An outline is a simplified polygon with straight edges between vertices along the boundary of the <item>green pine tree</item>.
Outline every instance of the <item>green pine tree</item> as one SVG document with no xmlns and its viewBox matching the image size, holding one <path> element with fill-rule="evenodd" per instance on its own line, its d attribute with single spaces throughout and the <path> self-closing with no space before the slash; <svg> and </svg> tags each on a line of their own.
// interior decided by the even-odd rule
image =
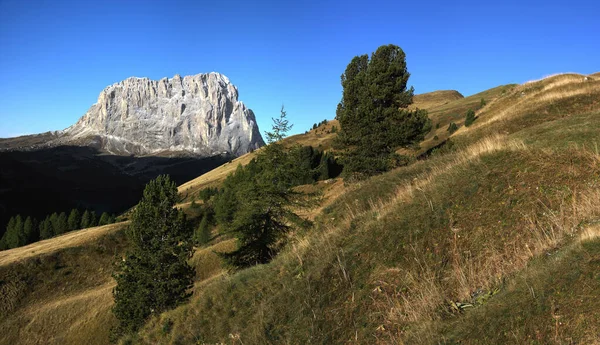
<svg viewBox="0 0 600 345">
<path fill-rule="evenodd" d="M 64 233 L 68 231 L 68 218 L 65 212 L 61 212 L 56 219 L 56 221 L 53 227 L 54 233 L 54 235 L 59 235 Z"/>
<path fill-rule="evenodd" d="M 202 218 L 201 221 L 198 226 L 195 230 L 193 235 L 193 239 L 194 243 L 198 245 L 202 245 L 206 244 L 210 241 L 211 237 L 211 232 L 210 225 L 208 219 L 208 215 L 205 214 Z"/>
<path fill-rule="evenodd" d="M 50 218 L 50 216 L 47 216 L 39 225 L 39 229 L 40 239 L 46 239 L 50 238 L 54 235 L 53 233 L 53 229 L 52 224 Z"/>
<path fill-rule="evenodd" d="M 89 211 L 87 210 L 85 210 L 81 218 L 81 220 L 80 227 L 83 229 L 87 228 L 91 226 L 91 215 Z"/>
<path fill-rule="evenodd" d="M 100 226 L 110 224 L 110 217 L 108 213 L 107 212 L 103 212 L 99 220 L 98 225 Z"/>
<path fill-rule="evenodd" d="M 81 215 L 78 209 L 72 209 L 68 217 L 67 222 L 67 227 L 68 231 L 72 231 L 75 230 L 80 229 L 81 219 Z"/>
<path fill-rule="evenodd" d="M 458 130 L 458 125 L 456 123 L 452 122 L 448 125 L 447 131 L 451 134 Z"/>
<path fill-rule="evenodd" d="M 6 235 L 6 245 L 7 249 L 15 248 L 23 245 L 27 243 L 25 243 L 23 231 L 24 231 L 24 223 L 21 215 L 17 215 L 15 218 L 14 224 L 10 232 L 7 231 Z"/>
<path fill-rule="evenodd" d="M 465 122 L 465 126 L 468 127 L 473 124 L 473 123 L 475 120 L 475 112 L 471 109 L 469 109 L 466 114 Z"/>
<path fill-rule="evenodd" d="M 94 227 L 98 225 L 97 216 L 96 212 L 92 210 L 91 212 L 90 210 L 90 218 L 89 227 Z"/>
<path fill-rule="evenodd" d="M 117 265 L 117 269 L 114 275 L 117 285 L 113 291 L 115 302 L 113 312 L 118 321 L 118 326 L 112 330 L 113 340 L 123 334 L 134 332 L 152 315 L 157 315 L 182 303 L 189 298 L 195 272 L 187 263 L 192 254 L 192 232 L 186 221 L 184 212 L 174 207 L 178 199 L 176 184 L 167 176 L 160 176 L 146 186 L 141 200 L 133 211 L 130 224 L 126 232 L 130 246 L 125 257 Z"/>
<path fill-rule="evenodd" d="M 9 237 L 13 236 L 16 220 L 14 216 L 10 218 L 8 223 L 7 224 L 6 230 L 1 239 L 0 240 L 0 250 L 3 250 L 10 249 L 9 244 Z"/>
<path fill-rule="evenodd" d="M 285 137 L 287 132 L 292 129 L 293 125 L 288 123 L 290 122 L 287 119 L 287 114 L 285 110 L 283 105 L 282 105 L 279 118 L 271 118 L 275 125 L 273 127 L 272 132 L 266 132 L 267 140 L 268 144 L 272 143 L 277 142 L 281 140 Z"/>
<path fill-rule="evenodd" d="M 51 230 L 52 236 L 56 236 L 56 235 L 60 234 L 59 229 L 59 219 L 58 221 L 59 216 L 58 213 L 54 212 L 55 213 L 51 214 L 49 219 L 50 223 Z"/>
<path fill-rule="evenodd" d="M 414 88 L 407 89 L 407 83 L 410 75 L 407 70 L 404 52 L 396 45 L 385 45 L 378 48 L 369 59 L 368 55 L 357 56 L 352 59 L 341 78 L 343 89 L 342 101 L 338 105 L 336 116 L 340 124 L 338 140 L 346 149 L 343 160 L 345 173 L 349 177 L 359 177 L 373 175 L 391 169 L 398 160 L 394 151 L 399 147 L 411 147 L 423 140 L 425 135 L 432 127 L 425 110 L 407 110 L 412 103 Z"/>
<path fill-rule="evenodd" d="M 307 198 L 302 194 L 293 190 L 294 183 L 297 179 L 296 170 L 296 161 L 290 153 L 280 142 L 291 126 L 286 119 L 286 113 L 282 107 L 280 118 L 274 120 L 273 131 L 267 133 L 269 144 L 259 152 L 253 164 L 249 164 L 246 169 L 240 168 L 231 176 L 226 179 L 222 195 L 227 195 L 228 201 L 234 204 L 233 212 L 228 214 L 229 219 L 225 222 L 224 227 L 235 235 L 238 243 L 238 248 L 230 253 L 221 254 L 228 264 L 235 268 L 243 268 L 258 264 L 267 263 L 275 257 L 285 243 L 286 235 L 293 225 L 305 225 L 304 221 L 294 213 L 293 209 L 307 204 Z"/>
<path fill-rule="evenodd" d="M 25 221 L 23 227 L 23 231 L 21 239 L 22 243 L 24 243 L 20 245 L 25 245 L 39 240 L 39 234 L 37 228 L 36 220 L 28 216 Z"/>
</svg>

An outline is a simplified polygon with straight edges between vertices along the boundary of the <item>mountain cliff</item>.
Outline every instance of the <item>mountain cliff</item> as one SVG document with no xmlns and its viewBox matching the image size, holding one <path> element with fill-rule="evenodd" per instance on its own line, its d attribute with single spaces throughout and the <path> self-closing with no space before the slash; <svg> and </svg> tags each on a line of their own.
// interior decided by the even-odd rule
<svg viewBox="0 0 600 345">
<path fill-rule="evenodd" d="M 132 77 L 107 87 L 100 94 L 97 101 L 77 123 L 63 131 L 59 141 L 63 143 L 91 146 L 112 153 L 142 155 L 173 153 L 190 153 L 202 156 L 208 156 L 224 153 L 239 155 L 246 153 L 264 145 L 253 112 L 238 100 L 238 90 L 225 75 L 213 73 L 182 77 L 176 74 L 173 78 L 164 78 L 157 81 L 146 78 Z"/>
</svg>

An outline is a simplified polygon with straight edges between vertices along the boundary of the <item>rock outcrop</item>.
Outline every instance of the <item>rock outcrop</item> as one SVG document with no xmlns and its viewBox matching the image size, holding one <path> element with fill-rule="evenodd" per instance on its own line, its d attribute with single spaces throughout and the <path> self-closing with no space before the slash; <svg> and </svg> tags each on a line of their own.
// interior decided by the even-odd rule
<svg viewBox="0 0 600 345">
<path fill-rule="evenodd" d="M 176 75 L 170 79 L 153 80 L 133 77 L 107 87 L 100 94 L 98 100 L 76 124 L 64 130 L 59 140 L 64 143 L 92 146 L 111 153 L 140 155 L 186 153 L 204 156 L 226 153 L 236 155 L 241 155 L 262 146 L 264 142 L 259 132 L 254 113 L 238 100 L 238 91 L 225 75 L 217 73 L 210 73 L 183 77 Z"/>
</svg>

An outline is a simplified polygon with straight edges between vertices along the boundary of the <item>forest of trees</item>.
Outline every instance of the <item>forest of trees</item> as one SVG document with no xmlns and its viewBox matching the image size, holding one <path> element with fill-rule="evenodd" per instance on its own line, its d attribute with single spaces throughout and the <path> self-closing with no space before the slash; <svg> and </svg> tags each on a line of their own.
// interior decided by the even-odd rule
<svg viewBox="0 0 600 345">
<path fill-rule="evenodd" d="M 0 250 L 4 250 L 19 247 L 42 240 L 46 239 L 71 231 L 96 226 L 111 224 L 116 220 L 115 216 L 104 212 L 99 219 L 94 211 L 85 210 L 83 213 L 77 209 L 72 209 L 68 215 L 64 212 L 58 213 L 56 212 L 46 216 L 41 222 L 36 219 L 29 216 L 24 219 L 21 215 L 11 217 L 7 225 L 6 230 L 0 241 Z"/>
</svg>

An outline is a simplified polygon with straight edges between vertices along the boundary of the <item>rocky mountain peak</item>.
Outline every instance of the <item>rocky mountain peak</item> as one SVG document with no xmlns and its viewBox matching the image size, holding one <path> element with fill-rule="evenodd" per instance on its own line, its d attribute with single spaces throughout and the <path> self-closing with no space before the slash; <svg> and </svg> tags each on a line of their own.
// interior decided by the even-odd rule
<svg viewBox="0 0 600 345">
<path fill-rule="evenodd" d="M 214 72 L 183 77 L 176 75 L 172 78 L 163 78 L 159 80 L 131 77 L 107 87 L 100 93 L 98 100 L 77 123 L 64 131 L 62 141 L 93 146 L 112 153 L 146 155 L 150 154 L 186 152 L 204 156 L 225 153 L 240 155 L 262 146 L 264 142 L 259 132 L 254 113 L 238 100 L 238 90 L 227 77 L 219 73 Z"/>
</svg>

